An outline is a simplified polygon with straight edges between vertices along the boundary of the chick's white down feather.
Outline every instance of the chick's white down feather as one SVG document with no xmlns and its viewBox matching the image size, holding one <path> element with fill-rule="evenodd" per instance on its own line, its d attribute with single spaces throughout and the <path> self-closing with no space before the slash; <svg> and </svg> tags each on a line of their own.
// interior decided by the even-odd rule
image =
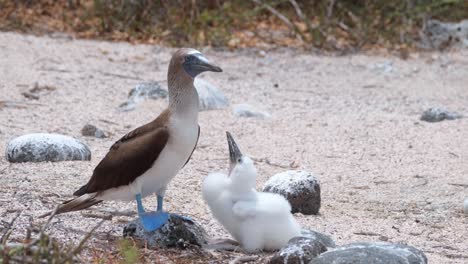
<svg viewBox="0 0 468 264">
<path fill-rule="evenodd" d="M 229 176 L 221 173 L 212 173 L 205 178 L 202 189 L 204 199 L 210 208 L 213 215 L 236 240 L 241 243 L 242 247 L 247 251 L 251 252 L 261 250 L 276 250 L 287 244 L 291 238 L 300 235 L 300 227 L 290 212 L 292 208 L 285 198 L 278 194 L 259 192 L 255 191 L 256 170 L 251 159 L 244 156 L 241 163 L 236 164 Z"/>
</svg>

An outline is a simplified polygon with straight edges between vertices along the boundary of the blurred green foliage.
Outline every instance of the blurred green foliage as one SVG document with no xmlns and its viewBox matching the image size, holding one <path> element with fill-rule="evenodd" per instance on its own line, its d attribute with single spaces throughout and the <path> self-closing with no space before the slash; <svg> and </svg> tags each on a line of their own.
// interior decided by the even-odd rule
<svg viewBox="0 0 468 264">
<path fill-rule="evenodd" d="M 51 8 L 61 4 L 63 13 L 58 15 L 51 11 L 50 16 L 60 16 L 66 25 L 61 27 L 76 32 L 88 32 L 83 37 L 99 37 L 117 39 L 146 40 L 150 39 L 178 46 L 189 44 L 194 45 L 231 46 L 233 39 L 239 31 L 248 31 L 252 33 L 245 38 L 258 38 L 259 23 L 267 24 L 272 31 L 281 26 L 289 31 L 289 35 L 299 39 L 304 46 L 328 49 L 355 48 L 372 45 L 399 45 L 412 46 L 419 37 L 419 31 L 427 19 L 438 19 L 444 21 L 458 21 L 468 18 L 468 0 L 281 0 L 100 0 L 34 1 L 26 0 L 15 0 L 15 7 L 28 6 L 33 8 L 41 4 Z M 14 12 L 7 13 L 8 8 L 1 9 L 9 0 L 0 0 L 0 29 L 5 29 L 1 22 L 2 17 L 10 22 L 10 28 L 28 27 L 23 18 L 14 17 Z M 279 44 L 274 38 L 270 43 Z M 43 9 L 39 15 L 47 14 Z M 287 41 L 280 45 L 288 45 Z"/>
</svg>

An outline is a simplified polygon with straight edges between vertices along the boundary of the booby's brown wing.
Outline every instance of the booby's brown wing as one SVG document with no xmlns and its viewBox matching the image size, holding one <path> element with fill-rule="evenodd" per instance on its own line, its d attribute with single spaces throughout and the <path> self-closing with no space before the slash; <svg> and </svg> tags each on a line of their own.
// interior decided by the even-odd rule
<svg viewBox="0 0 468 264">
<path fill-rule="evenodd" d="M 130 132 L 114 143 L 107 154 L 94 170 L 93 174 L 89 182 L 73 194 L 79 196 L 88 193 L 100 192 L 109 189 L 129 184 L 149 169 L 162 151 L 167 143 L 169 136 L 169 132 L 166 126 L 170 113 L 166 110 L 155 120 Z"/>
</svg>

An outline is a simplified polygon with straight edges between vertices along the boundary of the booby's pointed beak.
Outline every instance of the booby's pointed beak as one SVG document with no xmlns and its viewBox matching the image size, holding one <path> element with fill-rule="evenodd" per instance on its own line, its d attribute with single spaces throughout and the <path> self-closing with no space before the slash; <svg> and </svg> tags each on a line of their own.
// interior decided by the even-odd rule
<svg viewBox="0 0 468 264">
<path fill-rule="evenodd" d="M 222 69 L 218 66 L 215 65 L 210 62 L 205 58 L 202 55 L 201 57 L 197 64 L 194 64 L 193 67 L 201 72 L 206 71 L 218 72 L 222 72 Z"/>
<path fill-rule="evenodd" d="M 229 149 L 230 158 L 231 166 L 236 164 L 238 161 L 242 156 L 242 154 L 232 136 L 229 132 L 226 131 L 227 138 Z"/>
<path fill-rule="evenodd" d="M 183 64 L 185 71 L 193 77 L 194 77 L 203 72 L 207 71 L 218 72 L 222 72 L 221 68 L 213 64 L 200 53 L 195 53 L 187 56 Z"/>
</svg>

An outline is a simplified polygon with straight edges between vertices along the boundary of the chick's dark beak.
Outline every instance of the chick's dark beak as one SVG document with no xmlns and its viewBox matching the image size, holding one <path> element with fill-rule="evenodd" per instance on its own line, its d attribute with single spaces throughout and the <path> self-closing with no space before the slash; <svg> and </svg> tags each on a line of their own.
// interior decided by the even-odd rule
<svg viewBox="0 0 468 264">
<path fill-rule="evenodd" d="M 230 161 L 232 166 L 238 162 L 238 159 L 242 157 L 242 154 L 234 140 L 232 136 L 229 132 L 226 132 L 229 149 Z"/>
</svg>

